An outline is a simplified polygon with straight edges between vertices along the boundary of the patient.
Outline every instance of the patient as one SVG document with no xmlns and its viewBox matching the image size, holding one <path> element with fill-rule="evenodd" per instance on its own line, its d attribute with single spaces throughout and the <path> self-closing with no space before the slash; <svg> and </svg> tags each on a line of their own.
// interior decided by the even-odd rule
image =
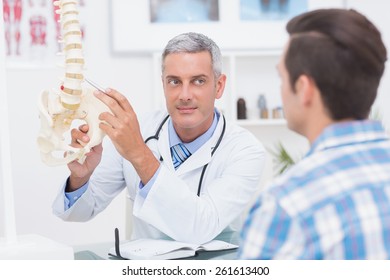
<svg viewBox="0 0 390 280">
<path fill-rule="evenodd" d="M 307 138 L 311 144 L 311 148 L 305 158 L 279 178 L 260 196 L 252 208 L 243 229 L 239 257 L 245 259 L 390 259 L 390 142 L 380 122 L 368 120 L 372 104 L 375 100 L 387 57 L 386 50 L 379 31 L 364 15 L 352 10 L 328 9 L 309 12 L 293 18 L 286 27 L 290 37 L 278 66 L 281 80 L 281 95 L 289 128 Z"/>
</svg>

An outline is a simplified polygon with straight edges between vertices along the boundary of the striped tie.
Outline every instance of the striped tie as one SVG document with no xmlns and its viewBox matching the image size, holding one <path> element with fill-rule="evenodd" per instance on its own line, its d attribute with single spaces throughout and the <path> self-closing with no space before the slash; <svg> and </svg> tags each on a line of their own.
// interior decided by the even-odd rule
<svg viewBox="0 0 390 280">
<path fill-rule="evenodd" d="M 176 169 L 191 155 L 190 151 L 181 143 L 180 143 L 172 147 L 171 148 L 171 152 L 173 164 L 175 168 Z"/>
</svg>

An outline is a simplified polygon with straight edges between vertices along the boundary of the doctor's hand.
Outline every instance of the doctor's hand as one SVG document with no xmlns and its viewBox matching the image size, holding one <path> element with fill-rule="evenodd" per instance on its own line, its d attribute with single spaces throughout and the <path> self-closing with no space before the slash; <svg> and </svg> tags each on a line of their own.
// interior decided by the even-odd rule
<svg viewBox="0 0 390 280">
<path fill-rule="evenodd" d="M 107 89 L 105 94 L 99 91 L 94 92 L 95 96 L 107 105 L 111 110 L 111 112 L 104 112 L 100 114 L 99 119 L 102 121 L 99 126 L 107 135 L 111 140 L 122 157 L 130 161 L 140 177 L 143 183 L 146 184 L 154 174 L 158 168 L 160 164 L 151 151 L 144 142 L 143 138 L 141 134 L 138 119 L 131 105 L 124 95 L 113 89 Z"/>
<path fill-rule="evenodd" d="M 86 154 L 86 158 L 83 164 L 81 164 L 76 160 L 69 163 L 68 167 L 71 172 L 68 183 L 66 191 L 73 191 L 79 188 L 87 182 L 95 169 L 99 163 L 101 159 L 103 149 L 101 144 L 100 144 L 92 148 L 90 152 Z M 89 137 L 87 133 L 90 127 L 86 124 L 79 126 L 79 129 L 72 129 L 71 134 L 71 146 L 76 148 L 80 148 L 86 144 L 90 141 Z"/>
</svg>

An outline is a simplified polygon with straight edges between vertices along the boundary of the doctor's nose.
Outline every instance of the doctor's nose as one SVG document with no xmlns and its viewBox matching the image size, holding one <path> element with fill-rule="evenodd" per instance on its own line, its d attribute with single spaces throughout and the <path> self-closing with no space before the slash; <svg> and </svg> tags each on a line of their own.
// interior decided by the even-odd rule
<svg viewBox="0 0 390 280">
<path fill-rule="evenodd" d="M 187 101 L 191 100 L 193 95 L 192 94 L 190 86 L 186 85 L 183 85 L 180 92 L 180 96 L 179 96 L 181 100 L 186 101 Z"/>
</svg>

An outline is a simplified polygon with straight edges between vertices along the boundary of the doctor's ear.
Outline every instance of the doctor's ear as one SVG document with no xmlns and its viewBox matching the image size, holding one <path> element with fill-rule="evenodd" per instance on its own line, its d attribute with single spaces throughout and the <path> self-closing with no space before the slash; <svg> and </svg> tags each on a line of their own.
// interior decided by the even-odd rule
<svg viewBox="0 0 390 280">
<path fill-rule="evenodd" d="M 218 79 L 216 85 L 216 99 L 218 99 L 222 97 L 226 83 L 226 76 L 225 74 L 221 74 Z"/>
</svg>

